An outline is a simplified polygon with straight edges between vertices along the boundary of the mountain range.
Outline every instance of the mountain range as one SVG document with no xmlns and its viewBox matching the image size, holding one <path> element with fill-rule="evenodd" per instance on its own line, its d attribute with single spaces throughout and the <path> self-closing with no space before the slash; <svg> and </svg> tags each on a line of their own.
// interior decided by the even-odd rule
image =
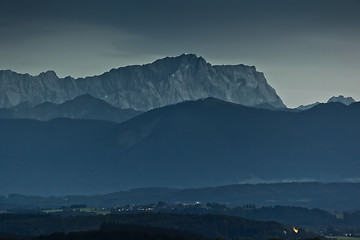
<svg viewBox="0 0 360 240">
<path fill-rule="evenodd" d="M 82 95 L 61 104 L 57 104 L 49 102 L 42 103 L 34 106 L 28 102 L 23 102 L 13 107 L 0 109 L 0 118 L 15 119 L 32 119 L 46 121 L 58 118 L 83 119 L 105 120 L 115 122 L 123 122 L 140 114 L 141 112 L 130 109 L 123 109 L 117 108 L 102 100 L 95 98 L 90 95 Z"/>
<path fill-rule="evenodd" d="M 7 108 L 0 108 L 0 118 L 9 119 L 31 119 L 43 121 L 46 121 L 58 118 L 83 119 L 102 120 L 110 121 L 119 123 L 130 119 L 142 113 L 142 112 L 131 109 L 123 109 L 115 107 L 104 101 L 105 100 L 98 99 L 88 94 L 85 94 L 61 104 L 47 102 L 36 105 L 29 102 L 23 102 L 13 107 Z M 302 105 L 294 109 L 284 108 L 277 108 L 267 103 L 259 104 L 254 106 L 255 108 L 264 109 L 275 111 L 301 111 L 310 109 L 320 104 L 319 102 L 307 105 Z M 329 99 L 328 103 L 333 102 L 339 102 L 348 105 L 356 101 L 350 97 L 346 98 L 340 95 L 339 97 L 333 97 Z"/>
<path fill-rule="evenodd" d="M 4 183 L 0 187 L 0 193 L 46 194 L 76 194 L 105 193 L 125 189 L 140 187 L 197 187 L 223 185 L 241 182 L 282 181 L 302 181 L 306 180 L 329 181 L 355 181 L 359 179 L 360 165 L 358 161 L 360 157 L 359 141 L 360 131 L 360 106 L 358 102 L 346 106 L 340 103 L 321 104 L 309 110 L 298 112 L 276 111 L 252 108 L 211 98 L 189 101 L 152 110 L 119 124 L 105 121 L 60 119 L 43 122 L 31 120 L 11 119 L 0 119 L 0 157 L 2 165 L 0 172 L 0 181 Z"/>
<path fill-rule="evenodd" d="M 293 109 L 287 109 L 275 91 L 267 82 L 263 73 L 257 72 L 255 68 L 243 65 L 227 66 L 213 66 L 194 54 L 184 54 L 177 57 L 169 57 L 144 65 L 129 66 L 115 69 L 98 76 L 76 79 L 69 77 L 59 79 L 52 70 L 35 76 L 0 70 L 0 181 L 7 184 L 0 185 L 0 194 L 16 193 L 45 195 L 50 194 L 78 194 L 105 193 L 140 187 L 191 188 L 232 184 L 241 182 L 324 181 L 358 181 L 360 169 L 359 129 L 360 105 L 354 99 L 341 96 L 330 98 L 327 104 L 318 103 Z"/>
<path fill-rule="evenodd" d="M 284 104 L 273 88 L 267 82 L 263 73 L 257 72 L 255 66 L 235 65 L 229 65 L 213 66 L 200 57 L 193 54 L 184 54 L 177 57 L 167 57 L 145 65 L 137 65 L 118 68 L 97 76 L 75 79 L 71 77 L 59 78 L 54 71 L 49 71 L 36 76 L 32 76 L 28 74 L 19 74 L 9 70 L 0 71 L 0 107 L 9 108 L 24 102 L 29 102 L 34 105 L 47 102 L 59 104 L 63 103 L 81 95 L 88 94 L 105 101 L 118 108 L 131 108 L 137 110 L 144 111 L 188 100 L 195 100 L 207 97 L 213 97 L 227 101 L 249 106 L 266 103 L 278 108 L 285 108 Z"/>
<path fill-rule="evenodd" d="M 337 96 L 339 97 L 334 96 L 330 98 L 327 102 L 328 103 L 335 102 L 339 102 L 345 105 L 349 105 L 355 102 L 355 100 L 351 97 L 345 97 L 342 95 Z M 307 110 L 311 108 L 320 104 L 320 102 L 316 102 L 308 105 L 302 105 L 296 108 L 296 110 L 301 110 L 299 111 L 306 110 Z"/>
</svg>

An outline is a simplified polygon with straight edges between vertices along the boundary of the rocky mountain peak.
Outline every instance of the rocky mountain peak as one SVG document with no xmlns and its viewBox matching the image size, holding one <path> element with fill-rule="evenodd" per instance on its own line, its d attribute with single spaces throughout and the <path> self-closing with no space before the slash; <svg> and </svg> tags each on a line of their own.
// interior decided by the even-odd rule
<svg viewBox="0 0 360 240">
<path fill-rule="evenodd" d="M 54 72 L 56 71 L 50 70 L 49 71 L 43 72 L 38 75 L 40 78 L 47 78 L 45 79 L 49 78 L 53 79 L 56 78 L 58 79 L 58 77 L 56 73 Z"/>
<path fill-rule="evenodd" d="M 328 102 L 328 103 L 333 102 L 339 102 L 344 104 L 345 105 L 350 105 L 350 104 L 355 102 L 355 100 L 351 97 L 345 97 L 342 95 L 337 96 L 339 97 L 334 96 L 329 99 Z"/>
<path fill-rule="evenodd" d="M 170 75 L 174 73 L 179 70 L 198 68 L 200 65 L 205 66 L 208 64 L 203 57 L 199 57 L 195 54 L 182 54 L 182 55 L 174 57 L 167 57 L 157 60 L 152 63 L 146 65 L 144 66 L 148 66 L 161 74 Z M 158 71 L 158 70 L 162 70 L 163 71 Z"/>
<path fill-rule="evenodd" d="M 267 82 L 263 73 L 256 71 L 255 67 L 242 65 L 212 65 L 206 62 L 205 59 L 194 54 L 183 54 L 176 57 L 167 57 L 145 65 L 137 65 L 118 68 L 98 76 L 76 79 L 69 77 L 59 79 L 54 71 L 48 71 L 37 76 L 17 74 L 9 76 L 0 75 L 0 91 L 5 93 L 0 96 L 0 107 L 9 107 L 14 106 L 24 101 L 28 101 L 32 103 L 53 102 L 59 104 L 81 95 L 88 94 L 121 108 L 132 108 L 136 110 L 144 111 L 188 100 L 195 100 L 208 97 L 214 97 L 222 100 L 249 106 L 267 103 L 277 108 L 284 108 L 285 106 L 275 91 Z"/>
</svg>

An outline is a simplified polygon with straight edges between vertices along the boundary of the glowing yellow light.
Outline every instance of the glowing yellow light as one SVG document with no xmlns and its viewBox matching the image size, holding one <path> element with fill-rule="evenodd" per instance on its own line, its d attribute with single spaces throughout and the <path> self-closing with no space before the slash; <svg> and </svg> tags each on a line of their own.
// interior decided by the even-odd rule
<svg viewBox="0 0 360 240">
<path fill-rule="evenodd" d="M 299 230 L 294 227 L 292 228 L 295 233 L 298 233 Z"/>
</svg>

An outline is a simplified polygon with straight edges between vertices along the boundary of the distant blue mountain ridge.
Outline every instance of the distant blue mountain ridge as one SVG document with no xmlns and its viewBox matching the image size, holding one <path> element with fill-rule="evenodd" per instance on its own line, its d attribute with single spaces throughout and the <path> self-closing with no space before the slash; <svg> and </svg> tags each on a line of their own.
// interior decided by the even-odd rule
<svg viewBox="0 0 360 240">
<path fill-rule="evenodd" d="M 152 110 L 120 123 L 96 120 L 75 120 L 62 118 L 44 122 L 24 119 L 0 119 L 0 158 L 1 164 L 0 181 L 5 183 L 0 186 L 0 193 L 12 193 L 50 195 L 103 193 L 139 187 L 156 187 L 189 188 L 232 184 L 254 179 L 274 182 L 289 179 L 300 181 L 307 179 L 326 182 L 347 181 L 360 178 L 360 150 L 359 146 L 360 126 L 360 106 L 358 101 L 347 106 L 338 102 L 321 104 L 305 111 L 276 111 L 247 107 L 213 98 L 206 98 L 195 101 L 189 101 Z"/>
</svg>

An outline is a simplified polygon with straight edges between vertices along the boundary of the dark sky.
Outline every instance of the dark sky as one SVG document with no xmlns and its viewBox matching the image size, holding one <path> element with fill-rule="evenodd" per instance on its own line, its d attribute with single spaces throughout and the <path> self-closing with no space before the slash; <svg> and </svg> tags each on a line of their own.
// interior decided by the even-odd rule
<svg viewBox="0 0 360 240">
<path fill-rule="evenodd" d="M 194 53 L 203 57 L 212 64 L 241 64 L 255 65 L 259 71 L 264 72 L 269 82 L 288 106 L 293 107 L 318 101 L 325 101 L 332 96 L 342 94 L 360 100 L 360 0 L 245 0 L 184 0 L 180 1 L 164 0 L 97 0 L 71 0 L 0 0 L 0 69 L 9 69 L 23 73 L 27 72 L 34 75 L 50 69 L 55 70 L 60 77 L 69 75 L 76 77 L 99 74 L 112 68 L 134 64 L 144 64 L 166 56 L 175 56 L 184 53 Z"/>
</svg>

